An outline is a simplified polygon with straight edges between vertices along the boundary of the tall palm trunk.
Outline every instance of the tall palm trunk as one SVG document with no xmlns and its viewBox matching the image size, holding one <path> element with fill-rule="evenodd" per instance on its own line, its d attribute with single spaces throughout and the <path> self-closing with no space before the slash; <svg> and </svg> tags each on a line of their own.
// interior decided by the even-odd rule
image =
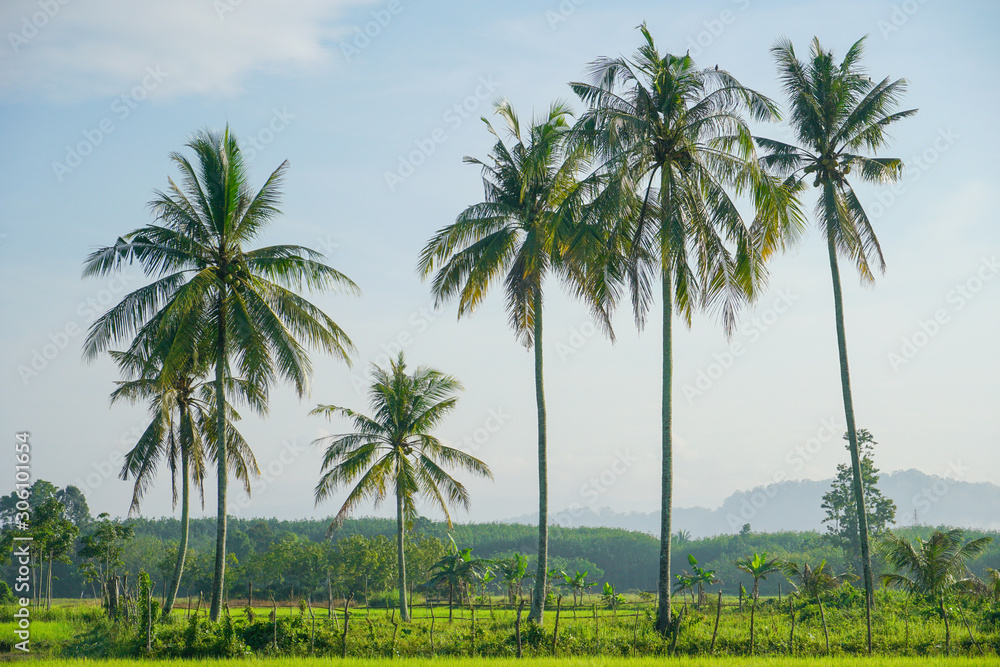
<svg viewBox="0 0 1000 667">
<path fill-rule="evenodd" d="M 847 353 L 841 284 L 833 236 L 828 235 L 828 248 L 834 294 L 837 334 L 843 396 L 853 473 L 855 497 L 866 599 L 867 648 L 870 655 L 872 648 L 872 635 L 871 612 L 874 601 L 873 596 L 874 590 L 869 547 L 869 537 L 859 450 L 855 422 Z"/>
<path fill-rule="evenodd" d="M 225 388 L 225 368 L 227 360 L 226 347 L 224 302 L 225 288 L 220 285 L 217 305 L 218 321 L 218 332 L 215 385 L 216 389 L 217 467 L 218 484 L 217 529 L 215 563 L 210 616 L 210 620 L 214 622 L 218 621 L 221 609 L 221 601 L 224 584 L 226 549 L 227 517 L 227 481 L 226 413 Z"/>
<path fill-rule="evenodd" d="M 539 624 L 543 623 L 544 608 L 546 595 L 547 559 L 547 458 L 546 417 L 543 381 L 542 312 L 542 300 L 541 285 L 537 285 L 534 296 L 533 333 L 535 371 L 535 385 L 538 427 L 538 456 L 539 502 L 538 557 L 534 589 L 529 619 Z"/>
<path fill-rule="evenodd" d="M 661 271 L 662 303 L 663 316 L 662 331 L 662 363 L 661 444 L 662 460 L 661 483 L 661 532 L 658 589 L 657 630 L 663 635 L 671 629 L 672 621 L 670 568 L 671 564 L 672 496 L 672 315 L 672 305 L 671 282 L 668 269 L 664 267 Z"/>
<path fill-rule="evenodd" d="M 189 451 L 182 441 L 181 456 L 182 490 L 181 495 L 181 528 L 179 548 L 173 576 L 164 606 L 163 613 L 164 618 L 169 615 L 176 598 L 184 568 L 189 535 Z M 184 424 L 186 407 L 181 406 L 181 424 Z"/>
<path fill-rule="evenodd" d="M 397 487 L 397 545 L 398 567 L 398 576 L 400 615 L 402 622 L 409 622 L 410 619 L 406 596 L 406 580 L 404 546 L 404 526 L 403 511 L 404 505 L 402 492 Z"/>
</svg>

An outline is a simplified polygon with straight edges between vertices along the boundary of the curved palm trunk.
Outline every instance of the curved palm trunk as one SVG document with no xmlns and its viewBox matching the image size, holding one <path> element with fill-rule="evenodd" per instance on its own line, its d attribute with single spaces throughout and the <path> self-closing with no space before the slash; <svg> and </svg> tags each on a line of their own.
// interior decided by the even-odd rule
<svg viewBox="0 0 1000 667">
<path fill-rule="evenodd" d="M 189 531 L 189 454 L 187 448 L 182 446 L 181 455 L 182 481 L 181 532 L 177 561 L 166 600 L 164 604 L 163 614 L 164 618 L 169 615 L 176 598 L 184 568 L 188 543 Z M 183 413 L 180 421 L 183 423 Z"/>
<path fill-rule="evenodd" d="M 825 612 L 820 595 L 817 592 L 816 597 L 821 616 L 825 640 L 826 649 L 826 653 L 828 656 L 830 652 L 828 626 L 826 621 Z"/>
<path fill-rule="evenodd" d="M 539 624 L 543 624 L 547 570 L 547 460 L 546 417 L 543 381 L 542 314 L 542 295 L 540 285 L 534 294 L 534 320 L 533 324 L 535 375 L 535 385 L 538 429 L 539 517 L 538 552 L 537 569 L 529 619 Z"/>
<path fill-rule="evenodd" d="M 404 541 L 403 496 L 397 488 L 397 545 L 398 567 L 398 576 L 400 615 L 402 622 L 409 622 L 410 618 L 406 595 L 406 577 L 405 566 Z"/>
<path fill-rule="evenodd" d="M 662 460 L 661 485 L 661 529 L 658 592 L 657 629 L 663 635 L 671 629 L 672 622 L 670 566 L 671 562 L 672 484 L 672 328 L 672 300 L 670 276 L 666 270 L 662 270 L 662 307 L 663 313 L 662 336 L 662 371 L 661 438 Z"/>
<path fill-rule="evenodd" d="M 871 612 L 874 601 L 874 590 L 870 556 L 868 526 L 864 497 L 860 458 L 855 422 L 847 353 L 841 285 L 835 245 L 832 236 L 828 236 L 828 248 L 834 294 L 836 320 L 842 387 L 854 482 L 854 491 L 856 506 L 866 598 L 867 646 L 869 655 L 872 650 L 872 635 Z"/>
<path fill-rule="evenodd" d="M 220 287 L 218 302 L 218 333 L 216 367 L 216 404 L 218 500 L 217 507 L 217 528 L 215 561 L 210 618 L 214 622 L 218 621 L 221 609 L 221 601 L 224 583 L 225 571 L 227 520 L 227 481 L 226 412 L 224 373 L 227 359 L 226 350 L 224 299 L 224 288 Z"/>
</svg>

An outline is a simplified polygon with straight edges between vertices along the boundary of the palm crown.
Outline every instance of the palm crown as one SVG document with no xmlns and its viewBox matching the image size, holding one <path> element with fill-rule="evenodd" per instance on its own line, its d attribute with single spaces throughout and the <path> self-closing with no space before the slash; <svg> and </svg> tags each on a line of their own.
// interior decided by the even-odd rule
<svg viewBox="0 0 1000 667">
<path fill-rule="evenodd" d="M 545 277 L 552 271 L 564 278 L 574 293 L 589 304 L 600 324 L 608 324 L 601 298 L 587 287 L 592 284 L 583 259 L 596 233 L 593 226 L 585 224 L 584 210 L 594 192 L 595 179 L 577 180 L 580 173 L 588 164 L 588 152 L 581 147 L 568 148 L 565 140 L 571 128 L 567 121 L 571 111 L 563 102 L 553 103 L 546 117 L 523 131 L 517 114 L 506 100 L 495 106 L 514 145 L 509 147 L 487 119 L 483 122 L 497 139 L 488 162 L 465 156 L 464 162 L 481 166 L 486 200 L 465 208 L 454 223 L 438 231 L 421 253 L 418 269 L 426 276 L 438 269 L 431 286 L 439 301 L 459 297 L 459 316 L 472 312 L 482 301 L 493 282 L 503 274 L 509 321 L 520 341 L 530 348 L 534 340 L 534 320 Z"/>
<path fill-rule="evenodd" d="M 417 518 L 416 500 L 422 497 L 441 509 L 450 525 L 449 505 L 469 506 L 469 495 L 465 487 L 444 470 L 442 465 L 458 467 L 472 473 L 493 479 L 487 464 L 467 453 L 444 444 L 430 433 L 456 405 L 461 384 L 456 378 L 422 366 L 409 375 L 401 354 L 388 370 L 373 366 L 373 382 L 369 395 L 372 417 L 335 405 L 320 405 L 310 413 L 346 417 L 353 422 L 354 432 L 318 439 L 328 443 L 322 464 L 324 472 L 314 491 L 317 504 L 332 495 L 339 486 L 357 480 L 330 527 L 344 520 L 359 503 L 370 499 L 378 506 L 388 495 L 398 495 L 402 501 L 403 516 L 409 525 Z"/>
<path fill-rule="evenodd" d="M 882 271 L 885 265 L 880 246 L 870 221 L 847 177 L 853 173 L 866 182 L 883 183 L 896 181 L 902 173 L 902 161 L 897 158 L 880 158 L 863 155 L 862 151 L 876 151 L 887 143 L 889 126 L 914 114 L 917 110 L 895 111 L 907 84 L 906 79 L 872 81 L 860 64 L 865 41 L 863 37 L 851 47 L 839 65 L 834 64 L 832 52 L 824 50 L 817 39 L 813 39 L 808 62 L 798 60 L 790 41 L 782 39 L 771 49 L 778 62 L 780 79 L 791 106 L 791 123 L 799 145 L 794 146 L 770 139 L 757 139 L 759 145 L 770 153 L 762 161 L 787 178 L 790 186 L 800 190 L 812 176 L 812 185 L 822 189 L 816 210 L 824 236 L 831 238 L 840 252 L 852 260 L 864 280 L 874 281 L 874 269 Z"/>
<path fill-rule="evenodd" d="M 733 329 L 737 307 L 755 295 L 764 275 L 763 257 L 797 228 L 798 216 L 792 193 L 781 188 L 757 163 L 753 139 L 742 113 L 754 120 L 777 120 L 777 106 L 768 98 L 744 86 L 725 70 L 697 68 L 689 55 L 660 54 L 646 25 L 639 26 L 645 41 L 633 58 L 599 58 L 590 67 L 590 81 L 570 84 L 590 108 L 579 121 L 575 139 L 593 146 L 605 160 L 603 169 L 628 183 L 619 191 L 644 193 L 637 216 L 634 206 L 624 207 L 624 223 L 614 236 L 628 258 L 618 273 L 630 282 L 637 321 L 641 326 L 653 295 L 652 284 L 657 270 L 669 276 L 673 284 L 673 300 L 679 313 L 689 322 L 694 311 L 703 306 L 720 310 L 727 331 Z M 727 188 L 738 194 L 751 192 L 758 212 L 753 224 L 747 226 Z"/>
</svg>

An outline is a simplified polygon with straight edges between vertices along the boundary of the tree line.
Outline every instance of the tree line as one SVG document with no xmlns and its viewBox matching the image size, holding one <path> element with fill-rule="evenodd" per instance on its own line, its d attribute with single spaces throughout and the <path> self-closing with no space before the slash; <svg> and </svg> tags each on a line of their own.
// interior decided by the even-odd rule
<svg viewBox="0 0 1000 667">
<path fill-rule="evenodd" d="M 490 289 L 501 281 L 510 324 L 520 342 L 534 350 L 539 506 L 530 619 L 543 624 L 550 568 L 547 481 L 548 444 L 543 371 L 543 291 L 548 278 L 556 277 L 587 306 L 612 341 L 611 314 L 627 297 L 640 330 L 657 298 L 662 312 L 661 469 L 656 628 L 668 635 L 679 621 L 670 601 L 675 578 L 673 542 L 672 328 L 675 317 L 685 325 L 700 311 L 712 314 L 732 333 L 741 307 L 753 302 L 767 287 L 767 260 L 796 242 L 808 223 L 803 199 L 810 186 L 816 190 L 815 221 L 826 242 L 833 288 L 841 381 L 850 455 L 850 493 L 869 620 L 874 590 L 862 462 L 850 383 L 839 260 L 846 259 L 867 283 L 885 268 L 879 242 L 852 182 L 891 183 L 903 173 L 900 159 L 874 156 L 888 142 L 888 128 L 916 112 L 898 109 L 906 80 L 872 79 L 861 65 L 864 39 L 853 44 L 840 61 L 815 38 L 802 61 L 789 41 L 780 39 L 771 49 L 786 97 L 795 145 L 753 135 L 748 123 L 781 121 L 781 105 L 739 81 L 723 67 L 699 68 L 690 56 L 663 53 L 644 24 L 639 47 L 632 57 L 598 58 L 589 65 L 587 80 L 569 85 L 586 108 L 575 119 L 567 102 L 554 102 L 547 115 L 524 124 L 505 100 L 495 106 L 504 127 L 486 126 L 497 140 L 487 159 L 465 158 L 483 173 L 484 197 L 434 234 L 416 260 L 438 303 L 457 300 L 459 317 L 478 309 Z M 91 360 L 107 352 L 122 371 L 112 400 L 148 404 L 152 421 L 126 460 L 121 476 L 135 482 L 131 512 L 136 512 L 157 468 L 168 467 L 181 510 L 179 542 L 167 597 L 167 613 L 182 583 L 188 557 L 189 497 L 214 467 L 218 502 L 209 618 L 218 621 L 227 580 L 229 478 L 247 488 L 257 469 L 250 441 L 239 431 L 240 409 L 266 415 L 270 390 L 283 381 L 305 396 L 313 369 L 308 347 L 349 363 L 355 346 L 333 319 L 298 293 L 304 289 L 359 295 L 359 287 L 312 249 L 296 245 L 252 246 L 277 218 L 287 163 L 280 164 L 259 187 L 251 185 L 240 144 L 228 127 L 223 132 L 201 131 L 186 144 L 195 159 L 175 152 L 169 158 L 181 175 L 150 201 L 154 222 L 126 234 L 87 257 L 84 276 L 105 276 L 137 263 L 150 281 L 101 316 L 88 331 L 83 354 Z M 454 406 L 458 380 L 421 366 L 409 374 L 402 356 L 373 372 L 370 415 L 343 406 L 321 405 L 313 412 L 352 420 L 355 431 L 330 439 L 314 498 L 321 502 L 342 485 L 354 485 L 336 519 L 341 522 L 361 500 L 396 502 L 396 567 L 402 617 L 406 619 L 406 535 L 415 523 L 414 500 L 422 496 L 447 513 L 449 506 L 468 506 L 468 493 L 447 467 L 489 476 L 487 463 L 439 443 L 431 431 Z M 752 214 L 741 214 L 741 201 L 751 204 Z"/>
</svg>

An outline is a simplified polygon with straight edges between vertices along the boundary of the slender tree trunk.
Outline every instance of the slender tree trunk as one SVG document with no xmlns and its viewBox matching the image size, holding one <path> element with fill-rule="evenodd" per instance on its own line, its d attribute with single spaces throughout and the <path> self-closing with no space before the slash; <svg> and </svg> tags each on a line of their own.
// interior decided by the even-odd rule
<svg viewBox="0 0 1000 667">
<path fill-rule="evenodd" d="M 543 379 L 542 310 L 542 301 L 541 286 L 538 285 L 534 294 L 533 335 L 535 370 L 535 384 L 538 430 L 539 519 L 538 540 L 538 560 L 531 608 L 528 619 L 539 624 L 543 623 L 544 609 L 546 593 L 547 561 L 547 459 L 546 416 Z"/>
<path fill-rule="evenodd" d="M 820 611 L 824 634 L 826 649 L 826 654 L 830 655 L 829 636 L 828 628 L 825 615 L 825 611 L 819 594 L 817 592 L 816 598 Z"/>
<path fill-rule="evenodd" d="M 403 515 L 404 505 L 403 496 L 397 487 L 397 543 L 399 599 L 401 622 L 409 622 L 410 618 L 406 596 L 406 579 L 404 545 L 404 519 Z"/>
<path fill-rule="evenodd" d="M 854 490 L 866 596 L 867 649 L 870 655 L 872 651 L 872 633 L 871 614 L 874 601 L 874 589 L 870 555 L 868 526 L 864 495 L 859 448 L 857 438 L 847 352 L 841 284 L 835 246 L 832 236 L 828 236 L 828 249 L 834 294 L 837 334 L 843 396 L 854 482 Z"/>
<path fill-rule="evenodd" d="M 215 388 L 216 392 L 217 466 L 218 488 L 216 549 L 210 620 L 214 622 L 218 621 L 221 609 L 221 602 L 225 573 L 227 518 L 227 490 L 228 476 L 227 463 L 225 377 L 227 361 L 225 327 L 224 287 L 220 287 L 217 306 L 218 326 Z"/>
<path fill-rule="evenodd" d="M 755 598 L 751 602 L 750 634 L 750 655 L 753 656 L 755 652 L 754 640 L 755 628 L 755 611 L 757 602 Z"/>
<path fill-rule="evenodd" d="M 181 455 L 182 490 L 181 507 L 181 531 L 178 555 L 168 594 L 164 605 L 163 616 L 168 617 L 175 602 L 184 568 L 189 535 L 189 451 L 182 445 Z"/>
<path fill-rule="evenodd" d="M 53 556 L 51 549 L 49 553 L 47 574 L 46 591 L 46 609 L 50 611 L 51 610 L 52 594 L 52 578 Z"/>
<path fill-rule="evenodd" d="M 672 360 L 672 304 L 671 281 L 668 271 L 664 268 L 661 272 L 663 322 L 662 327 L 662 370 L 661 437 L 662 459 L 661 484 L 661 529 L 658 590 L 657 630 L 664 635 L 669 631 L 672 623 L 671 594 L 671 533 L 672 511 Z"/>
</svg>

